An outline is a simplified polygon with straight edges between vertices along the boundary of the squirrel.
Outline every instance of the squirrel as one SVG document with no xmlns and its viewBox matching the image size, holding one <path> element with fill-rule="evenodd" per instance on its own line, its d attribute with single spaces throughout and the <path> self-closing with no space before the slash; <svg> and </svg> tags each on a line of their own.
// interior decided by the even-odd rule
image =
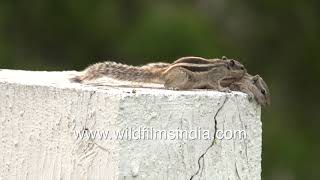
<svg viewBox="0 0 320 180">
<path fill-rule="evenodd" d="M 239 91 L 246 93 L 248 96 L 250 101 L 254 99 L 261 105 L 264 106 L 270 105 L 271 103 L 271 98 L 269 89 L 267 85 L 263 79 L 258 75 L 253 76 L 247 73 L 241 79 L 241 80 L 235 82 L 230 85 L 230 89 L 232 90 Z"/>
<path fill-rule="evenodd" d="M 226 92 L 230 91 L 228 87 L 223 88 L 219 83 L 224 79 L 227 81 L 235 81 L 243 76 L 246 71 L 243 65 L 239 61 L 223 59 L 225 60 L 216 59 L 210 64 L 182 63 L 175 63 L 171 64 L 165 63 L 152 63 L 141 66 L 133 66 L 107 61 L 94 64 L 88 67 L 78 75 L 70 79 L 75 82 L 80 82 L 94 80 L 104 76 L 120 80 L 139 82 L 164 84 L 165 88 L 176 89 L 184 89 L 207 88 Z"/>
<path fill-rule="evenodd" d="M 235 91 L 239 91 L 243 92 L 247 94 L 250 101 L 254 99 L 262 106 L 266 106 L 271 104 L 271 97 L 269 89 L 265 81 L 258 75 L 253 76 L 248 73 L 245 73 L 245 74 L 242 78 L 237 81 L 229 82 L 226 78 L 221 81 L 222 86 L 225 87 L 229 87 L 231 90 Z M 185 63 L 202 64 L 209 64 L 213 63 L 216 59 L 206 59 L 201 57 L 197 57 L 191 56 L 189 57 L 183 57 L 175 61 L 174 62 L 173 64 Z M 224 55 L 222 58 L 224 60 L 228 59 Z"/>
<path fill-rule="evenodd" d="M 152 83 L 163 84 L 165 88 L 178 90 L 197 89 L 211 89 L 224 92 L 239 91 L 246 93 L 250 101 L 254 99 L 262 106 L 270 105 L 270 92 L 267 85 L 263 79 L 258 75 L 253 76 L 249 74 L 241 63 L 235 60 L 224 57 L 220 59 L 208 59 L 200 57 L 190 56 L 180 58 L 172 63 L 166 63 L 162 62 L 152 63 L 140 66 L 133 66 L 109 61 L 97 63 L 90 66 L 70 80 L 81 83 L 82 82 L 94 80 L 105 76 L 116 79 L 135 82 Z"/>
<path fill-rule="evenodd" d="M 242 78 L 246 72 L 246 70 L 242 64 L 237 61 L 233 60 L 223 60 L 217 59 L 207 64 L 185 63 L 181 62 L 172 64 L 164 71 L 164 75 L 166 80 L 164 85 L 165 87 L 181 89 L 202 89 L 200 88 L 213 89 L 225 92 L 230 92 L 230 89 L 227 87 L 222 87 L 220 81 L 233 82 Z"/>
</svg>

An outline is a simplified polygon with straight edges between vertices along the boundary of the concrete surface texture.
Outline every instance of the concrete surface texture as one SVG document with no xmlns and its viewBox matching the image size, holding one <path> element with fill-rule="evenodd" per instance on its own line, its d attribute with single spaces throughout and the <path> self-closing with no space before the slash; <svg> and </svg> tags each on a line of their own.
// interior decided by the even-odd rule
<svg viewBox="0 0 320 180">
<path fill-rule="evenodd" d="M 209 90 L 175 91 L 160 88 L 95 86 L 70 83 L 67 79 L 75 72 L 71 71 L 63 72 L 39 72 L 8 70 L 0 70 L 0 179 L 118 179 L 173 179 L 230 180 L 261 179 L 261 164 L 262 126 L 260 118 L 261 108 L 254 102 L 249 102 L 246 95 L 239 92 L 225 93 Z M 244 137 L 236 136 L 236 132 L 246 132 Z"/>
</svg>

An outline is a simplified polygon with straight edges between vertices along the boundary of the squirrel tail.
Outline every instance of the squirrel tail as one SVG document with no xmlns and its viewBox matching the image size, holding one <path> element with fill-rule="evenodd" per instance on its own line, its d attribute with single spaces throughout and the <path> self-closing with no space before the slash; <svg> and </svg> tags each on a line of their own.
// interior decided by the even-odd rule
<svg viewBox="0 0 320 180">
<path fill-rule="evenodd" d="M 161 74 L 168 65 L 165 63 L 153 63 L 148 65 L 142 66 L 132 66 L 114 62 L 106 61 L 107 62 L 102 62 L 94 64 L 85 69 L 81 74 L 74 77 L 70 79 L 72 82 L 76 82 L 80 83 L 84 81 L 88 81 L 92 80 L 97 79 L 104 76 L 120 80 L 139 82 L 158 83 L 162 83 Z"/>
</svg>

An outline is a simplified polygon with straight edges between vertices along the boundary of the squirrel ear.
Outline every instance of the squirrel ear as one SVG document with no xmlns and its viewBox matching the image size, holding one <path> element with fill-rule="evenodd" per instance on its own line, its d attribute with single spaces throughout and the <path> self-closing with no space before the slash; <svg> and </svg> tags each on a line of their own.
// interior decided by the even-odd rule
<svg viewBox="0 0 320 180">
<path fill-rule="evenodd" d="M 235 65 L 235 61 L 234 60 L 230 60 L 230 65 L 233 66 Z"/>
<path fill-rule="evenodd" d="M 227 60 L 227 57 L 226 56 L 222 56 L 222 60 Z"/>
<path fill-rule="evenodd" d="M 259 75 L 255 75 L 256 76 L 253 76 L 252 80 L 255 84 L 257 82 L 260 77 Z"/>
</svg>

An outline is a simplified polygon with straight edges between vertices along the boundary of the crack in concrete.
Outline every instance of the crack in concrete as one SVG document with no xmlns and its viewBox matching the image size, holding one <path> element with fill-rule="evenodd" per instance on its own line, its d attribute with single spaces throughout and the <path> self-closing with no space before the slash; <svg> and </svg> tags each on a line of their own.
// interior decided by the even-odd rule
<svg viewBox="0 0 320 180">
<path fill-rule="evenodd" d="M 236 105 L 238 113 L 238 117 L 240 121 L 242 129 L 246 131 L 247 133 L 247 129 L 246 126 L 245 126 L 243 121 L 241 117 L 241 112 L 239 108 L 239 101 L 237 97 L 237 101 Z M 245 155 L 247 166 L 249 165 L 248 157 L 248 153 L 247 149 L 248 149 L 246 140 L 246 136 L 243 140 L 243 143 L 241 144 L 244 144 L 245 150 Z M 239 180 L 242 180 L 242 177 L 240 175 L 237 164 L 237 160 L 235 160 L 235 166 L 236 174 Z"/>
<path fill-rule="evenodd" d="M 194 180 L 192 179 L 199 174 L 201 170 L 202 173 L 204 166 L 204 157 L 209 150 L 210 149 L 211 149 L 216 142 L 216 134 L 218 129 L 217 124 L 217 120 L 216 118 L 219 113 L 222 109 L 229 98 L 227 94 L 223 102 L 223 103 L 219 108 L 216 113 L 214 117 L 215 123 L 214 129 L 215 129 L 214 135 L 214 139 L 210 145 L 205 151 L 198 159 L 198 168 L 196 172 L 190 177 L 190 180 Z M 203 164 L 201 167 L 201 159 Z"/>
<path fill-rule="evenodd" d="M 241 125 L 244 131 L 245 130 L 247 133 L 247 129 L 246 126 L 245 126 L 243 121 L 241 117 L 241 111 L 240 111 L 238 103 L 239 101 L 236 103 L 237 105 L 238 116 L 241 123 Z M 248 154 L 248 150 L 247 150 L 248 148 L 246 138 L 244 138 L 243 142 L 245 146 L 245 150 L 246 156 L 247 165 L 249 165 Z M 248 136 L 247 134 L 246 136 Z M 238 98 L 237 99 L 238 101 Z"/>
<path fill-rule="evenodd" d="M 109 155 L 110 153 L 110 151 L 104 147 L 93 141 L 91 142 L 97 147 L 103 151 L 108 153 Z"/>
<path fill-rule="evenodd" d="M 237 176 L 239 180 L 242 180 L 241 176 L 240 176 L 237 165 L 237 162 L 235 162 L 235 168 Z"/>
<path fill-rule="evenodd" d="M 89 128 L 87 126 L 87 122 L 89 118 L 90 118 L 92 117 L 88 117 L 89 113 L 89 107 L 90 107 L 93 95 L 97 94 L 96 93 L 96 91 L 90 91 L 89 94 L 89 98 L 86 110 L 86 117 L 84 125 L 84 128 Z"/>
</svg>

